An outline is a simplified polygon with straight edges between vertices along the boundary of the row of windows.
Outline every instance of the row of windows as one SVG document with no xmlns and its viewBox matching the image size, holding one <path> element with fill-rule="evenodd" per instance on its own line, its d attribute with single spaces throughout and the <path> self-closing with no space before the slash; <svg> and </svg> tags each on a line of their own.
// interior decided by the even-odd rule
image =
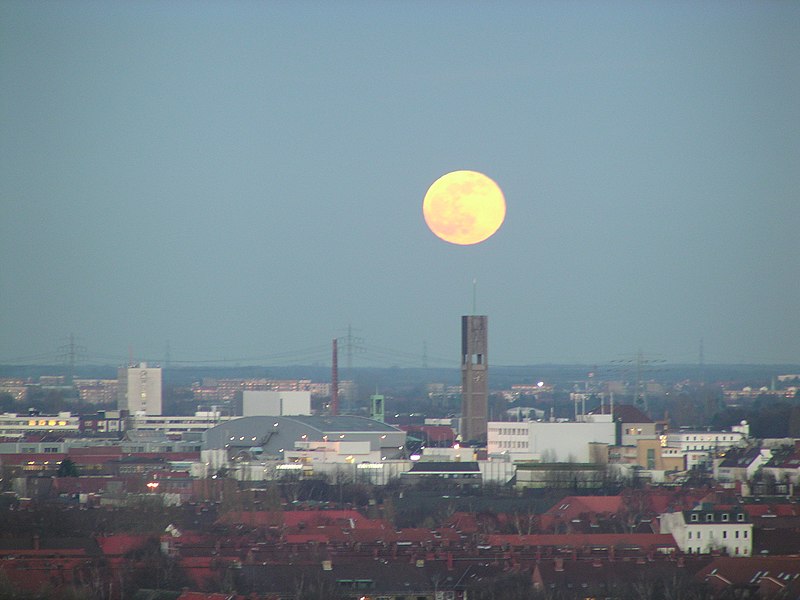
<svg viewBox="0 0 800 600">
<path fill-rule="evenodd" d="M 77 421 L 68 422 L 67 420 L 45 419 L 30 419 L 26 420 L 14 419 L 4 419 L 0 421 L 0 427 L 5 428 L 36 427 L 60 427 L 73 426 L 77 425 Z"/>
<path fill-rule="evenodd" d="M 499 448 L 514 449 L 526 449 L 530 446 L 527 441 L 501 441 L 496 443 Z"/>
<path fill-rule="evenodd" d="M 740 436 L 729 435 L 715 436 L 704 436 L 700 435 L 700 441 L 734 441 L 740 438 Z M 686 442 L 691 441 L 698 441 L 698 436 L 696 435 L 694 435 L 691 440 L 688 436 L 682 440 Z"/>
<path fill-rule="evenodd" d="M 714 513 L 707 513 L 705 516 L 705 522 L 714 522 Z M 721 522 L 729 522 L 731 516 L 727 513 L 721 513 Z M 738 523 L 739 522 L 745 522 L 745 517 L 744 513 L 736 513 Z M 693 522 L 699 522 L 699 515 L 696 513 L 692 513 L 690 519 Z"/>
<path fill-rule="evenodd" d="M 723 529 L 722 535 L 723 539 L 728 539 L 728 531 Z M 697 531 L 695 538 L 700 540 L 702 537 L 702 531 Z M 745 530 L 741 532 L 744 539 L 748 538 L 748 532 L 749 531 Z M 740 538 L 740 530 L 735 530 L 735 538 L 738 539 Z M 688 531 L 688 539 L 692 539 L 693 535 L 693 531 Z"/>
<path fill-rule="evenodd" d="M 734 555 L 747 555 L 748 551 L 747 547 L 741 548 L 737 546 L 734 549 Z M 693 548 L 688 546 L 687 551 L 688 554 L 694 554 L 692 553 L 701 554 L 703 549 L 700 547 Z"/>
<path fill-rule="evenodd" d="M 528 428 L 508 427 L 489 427 L 489 433 L 500 435 L 528 435 Z"/>
</svg>

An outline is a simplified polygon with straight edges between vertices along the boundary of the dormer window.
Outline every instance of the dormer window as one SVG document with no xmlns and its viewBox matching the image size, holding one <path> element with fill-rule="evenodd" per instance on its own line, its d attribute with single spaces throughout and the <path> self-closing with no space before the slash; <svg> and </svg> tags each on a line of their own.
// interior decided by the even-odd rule
<svg viewBox="0 0 800 600">
<path fill-rule="evenodd" d="M 742 522 L 745 520 L 745 516 L 743 513 L 739 513 L 737 516 L 737 521 Z"/>
<path fill-rule="evenodd" d="M 696 514 L 692 514 L 691 517 L 691 521 L 693 522 L 697 522 L 698 520 L 698 515 Z"/>
<path fill-rule="evenodd" d="M 728 522 L 729 520 L 729 514 L 725 513 L 723 514 L 722 514 L 721 518 L 723 522 Z"/>
<path fill-rule="evenodd" d="M 706 513 L 706 522 L 713 522 L 713 515 L 712 513 L 708 513 L 707 515 Z"/>
</svg>

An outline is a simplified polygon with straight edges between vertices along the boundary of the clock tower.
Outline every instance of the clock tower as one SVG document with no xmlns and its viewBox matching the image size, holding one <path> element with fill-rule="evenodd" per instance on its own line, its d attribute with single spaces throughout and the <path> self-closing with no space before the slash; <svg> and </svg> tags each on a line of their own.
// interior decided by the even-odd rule
<svg viewBox="0 0 800 600">
<path fill-rule="evenodd" d="M 461 435 L 463 441 L 478 441 L 485 444 L 487 437 L 488 405 L 488 317 L 476 315 L 462 316 L 462 351 L 461 363 L 462 385 L 462 404 Z"/>
</svg>

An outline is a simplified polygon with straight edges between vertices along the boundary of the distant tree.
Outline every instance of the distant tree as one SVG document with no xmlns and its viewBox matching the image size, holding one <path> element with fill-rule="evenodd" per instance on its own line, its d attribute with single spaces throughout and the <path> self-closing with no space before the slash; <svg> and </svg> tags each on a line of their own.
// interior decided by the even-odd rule
<svg viewBox="0 0 800 600">
<path fill-rule="evenodd" d="M 796 405 L 791 408 L 789 417 L 788 432 L 789 437 L 800 438 L 800 406 Z"/>
<path fill-rule="evenodd" d="M 12 395 L 7 393 L 2 393 L 0 396 L 0 412 L 14 412 L 14 400 Z"/>
<path fill-rule="evenodd" d="M 73 461 L 67 458 L 62 460 L 57 471 L 56 476 L 60 478 L 63 477 L 78 477 L 79 475 L 77 467 Z"/>
</svg>

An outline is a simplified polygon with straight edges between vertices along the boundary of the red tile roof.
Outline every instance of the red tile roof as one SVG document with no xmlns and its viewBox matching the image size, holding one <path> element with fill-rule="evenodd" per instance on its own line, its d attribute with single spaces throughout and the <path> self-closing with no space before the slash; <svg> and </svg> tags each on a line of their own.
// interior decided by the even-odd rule
<svg viewBox="0 0 800 600">
<path fill-rule="evenodd" d="M 612 514 L 618 512 L 624 505 L 622 496 L 567 496 L 547 510 L 544 514 L 553 516 L 557 515 L 565 519 L 577 518 L 580 514 L 593 513 L 597 513 Z"/>
<path fill-rule="evenodd" d="M 102 551 L 106 555 L 120 556 L 129 552 L 143 548 L 152 537 L 147 535 L 117 534 L 113 535 L 97 536 L 96 540 Z"/>
<path fill-rule="evenodd" d="M 633 546 L 646 550 L 651 550 L 659 548 L 678 548 L 672 534 L 577 534 L 543 535 L 533 534 L 535 535 L 492 535 L 484 536 L 487 544 L 496 547 L 506 546 L 517 547 L 533 547 L 540 546 L 581 548 L 586 547 L 606 547 Z"/>
</svg>

